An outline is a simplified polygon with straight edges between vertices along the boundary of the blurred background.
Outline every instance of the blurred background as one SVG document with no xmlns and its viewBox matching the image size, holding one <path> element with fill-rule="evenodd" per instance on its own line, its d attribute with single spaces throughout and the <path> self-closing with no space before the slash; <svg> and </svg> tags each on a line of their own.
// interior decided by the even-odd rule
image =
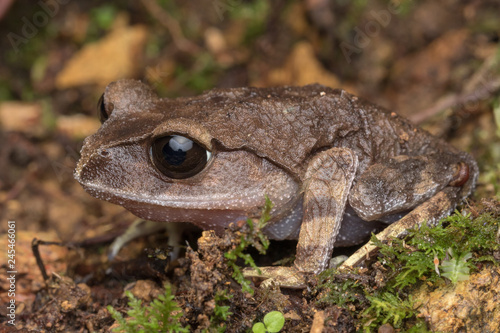
<svg viewBox="0 0 500 333">
<path fill-rule="evenodd" d="M 106 84 L 124 78 L 136 78 L 148 83 L 163 97 L 190 96 L 215 87 L 302 85 L 316 82 L 335 88 L 341 88 L 403 115 L 459 148 L 471 152 L 481 166 L 480 183 L 474 199 L 499 196 L 500 162 L 500 2 L 496 0 L 457 1 L 357 0 L 216 0 L 206 1 L 142 0 L 138 1 L 0 0 L 0 232 L 6 231 L 6 220 L 16 220 L 19 239 L 29 243 L 33 237 L 49 239 L 80 240 L 122 230 L 135 218 L 122 209 L 93 199 L 82 190 L 72 175 L 83 139 L 99 128 L 96 104 Z"/>
<path fill-rule="evenodd" d="M 0 220 L 16 220 L 21 230 L 55 230 L 63 239 L 93 236 L 102 220 L 111 221 L 111 230 L 127 220 L 121 210 L 90 198 L 73 179 L 72 174 L 83 138 L 93 133 L 100 125 L 96 116 L 96 103 L 108 83 L 123 78 L 141 79 L 155 88 L 162 97 L 190 96 L 215 87 L 302 85 L 316 82 L 332 87 L 342 88 L 410 118 L 437 135 L 451 141 L 458 147 L 472 152 L 481 165 L 482 173 L 479 197 L 498 195 L 500 152 L 499 140 L 500 38 L 500 3 L 496 1 L 412 1 L 318 0 L 296 1 L 236 0 L 190 1 L 155 0 L 127 1 L 88 1 L 50 0 L 46 1 L 0 0 Z"/>
</svg>

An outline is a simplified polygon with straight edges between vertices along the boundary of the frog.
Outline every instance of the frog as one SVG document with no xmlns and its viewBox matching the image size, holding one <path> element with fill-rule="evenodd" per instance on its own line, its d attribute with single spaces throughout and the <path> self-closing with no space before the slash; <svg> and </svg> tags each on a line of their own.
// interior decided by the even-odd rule
<svg viewBox="0 0 500 333">
<path fill-rule="evenodd" d="M 424 222 L 431 224 L 448 215 L 473 191 L 479 174 L 477 164 L 471 155 L 456 148 L 416 126 L 405 118 L 345 91 L 316 84 L 303 86 L 216 88 L 192 97 L 161 98 L 145 83 L 129 78 L 108 84 L 99 102 L 101 127 L 84 141 L 74 174 L 76 179 L 91 196 L 122 206 L 142 219 L 168 223 L 187 222 L 220 235 L 232 224 L 248 218 L 258 218 L 268 196 L 273 204 L 268 223 L 262 230 L 270 240 L 297 240 L 295 261 L 291 267 L 262 267 L 258 270 L 246 269 L 246 275 L 273 279 L 278 285 L 291 288 L 304 288 L 307 277 L 317 275 L 329 267 L 334 248 L 363 244 L 373 232 L 380 231 L 383 237 L 400 236 L 408 229 Z M 348 265 L 359 264 L 370 250 L 365 247 L 347 261 Z"/>
</svg>

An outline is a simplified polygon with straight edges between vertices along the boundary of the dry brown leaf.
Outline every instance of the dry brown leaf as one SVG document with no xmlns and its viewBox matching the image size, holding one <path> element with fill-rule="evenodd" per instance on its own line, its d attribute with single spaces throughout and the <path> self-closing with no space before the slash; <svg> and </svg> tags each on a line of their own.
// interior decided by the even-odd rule
<svg viewBox="0 0 500 333">
<path fill-rule="evenodd" d="M 419 52 L 405 57 L 397 61 L 393 67 L 392 74 L 393 80 L 388 92 L 396 103 L 391 107 L 403 115 L 408 116 L 416 110 L 424 109 L 433 103 L 444 94 L 447 85 L 451 79 L 451 75 L 455 62 L 465 55 L 467 51 L 466 46 L 466 41 L 469 36 L 469 31 L 460 29 L 448 32 L 433 42 L 426 48 Z"/>
<path fill-rule="evenodd" d="M 38 103 L 32 103 L 11 101 L 0 103 L 0 124 L 5 131 L 17 131 L 32 135 L 38 134 L 44 130 L 41 122 L 42 118 L 42 106 Z"/>
<path fill-rule="evenodd" d="M 298 42 L 295 46 L 285 63 L 283 67 L 271 71 L 265 81 L 266 85 L 300 85 L 298 86 L 314 83 L 319 83 L 334 88 L 339 87 L 340 83 L 339 79 L 333 74 L 323 67 L 321 63 L 318 60 L 310 43 L 306 42 Z"/>
<path fill-rule="evenodd" d="M 56 123 L 56 127 L 58 131 L 67 135 L 67 136 L 76 140 L 80 140 L 96 132 L 101 125 L 99 121 L 96 117 L 90 117 L 79 114 L 75 115 L 69 116 L 59 116 Z"/>
<path fill-rule="evenodd" d="M 315 313 L 313 321 L 311 328 L 310 333 L 319 333 L 323 332 L 325 319 L 325 311 L 319 311 Z"/>
<path fill-rule="evenodd" d="M 33 255 L 31 247 L 32 240 L 35 238 L 47 241 L 60 241 L 55 232 L 36 232 L 30 231 L 16 230 L 15 257 L 16 285 L 16 301 L 30 303 L 34 300 L 35 296 L 34 292 L 38 291 L 44 284 L 43 278 Z M 60 273 L 65 273 L 67 264 L 66 262 L 67 248 L 54 245 L 48 246 L 40 246 L 39 250 L 48 274 L 53 272 Z M 0 302 L 8 301 L 7 292 L 9 289 L 9 284 L 7 270 L 0 270 L 0 290 L 4 290 L 0 294 Z M 3 249 L 7 249 L 8 241 L 7 234 L 3 234 L 0 238 L 0 245 Z"/>
<path fill-rule="evenodd" d="M 110 82 L 124 78 L 133 78 L 137 72 L 142 61 L 142 56 L 143 50 L 148 34 L 147 27 L 140 25 L 129 27 L 119 27 L 103 38 L 95 43 L 88 44 L 84 47 L 71 58 L 63 69 L 56 77 L 56 88 L 62 89 L 89 84 L 95 84 L 100 87 L 104 87 Z"/>
</svg>

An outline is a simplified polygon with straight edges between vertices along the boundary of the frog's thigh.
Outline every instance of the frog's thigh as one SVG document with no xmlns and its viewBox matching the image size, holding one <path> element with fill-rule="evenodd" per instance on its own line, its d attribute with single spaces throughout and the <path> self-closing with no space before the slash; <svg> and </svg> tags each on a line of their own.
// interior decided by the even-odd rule
<svg viewBox="0 0 500 333">
<path fill-rule="evenodd" d="M 356 183 L 351 190 L 349 196 L 349 203 L 361 218 L 368 221 L 375 220 L 388 215 L 409 210 L 430 198 L 456 178 L 460 163 L 455 159 L 445 156 L 428 155 L 418 156 L 411 156 L 401 155 L 389 159 L 383 163 L 378 163 L 371 166 L 361 175 L 356 179 Z"/>
<path fill-rule="evenodd" d="M 335 239 L 339 231 L 348 196 L 358 165 L 358 160 L 353 151 L 343 148 L 332 148 L 316 155 L 309 164 L 305 174 L 304 213 L 297 248 L 295 266 L 299 271 L 311 273 L 318 273 L 326 269 L 333 250 Z"/>
<path fill-rule="evenodd" d="M 457 202 L 461 198 L 460 193 L 461 188 L 449 186 L 440 191 L 430 199 L 420 205 L 408 214 L 395 223 L 392 224 L 375 236 L 380 240 L 385 241 L 392 237 L 401 237 L 405 235 L 408 229 L 414 228 L 425 222 L 431 225 L 435 224 L 442 218 L 450 214 L 456 206 Z M 358 250 L 342 264 L 341 269 L 357 266 L 370 256 L 377 248 L 371 241 Z"/>
</svg>

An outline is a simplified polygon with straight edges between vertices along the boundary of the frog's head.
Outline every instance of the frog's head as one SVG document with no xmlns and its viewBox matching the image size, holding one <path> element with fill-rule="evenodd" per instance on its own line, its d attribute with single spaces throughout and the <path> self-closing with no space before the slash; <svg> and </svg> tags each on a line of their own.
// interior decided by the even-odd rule
<svg viewBox="0 0 500 333">
<path fill-rule="evenodd" d="M 192 222 L 204 228 L 219 229 L 236 220 L 257 215 L 263 205 L 266 193 L 276 205 L 276 214 L 291 207 L 299 194 L 299 186 L 288 173 L 274 163 L 250 151 L 225 147 L 197 117 L 191 117 L 187 109 L 193 104 L 197 104 L 195 99 L 159 99 L 150 88 L 138 81 L 122 80 L 109 85 L 99 103 L 102 125 L 96 133 L 85 140 L 74 176 L 92 196 L 123 206 L 141 218 L 160 221 L 179 222 Z M 209 113 L 212 106 L 208 103 L 204 105 Z"/>
</svg>

